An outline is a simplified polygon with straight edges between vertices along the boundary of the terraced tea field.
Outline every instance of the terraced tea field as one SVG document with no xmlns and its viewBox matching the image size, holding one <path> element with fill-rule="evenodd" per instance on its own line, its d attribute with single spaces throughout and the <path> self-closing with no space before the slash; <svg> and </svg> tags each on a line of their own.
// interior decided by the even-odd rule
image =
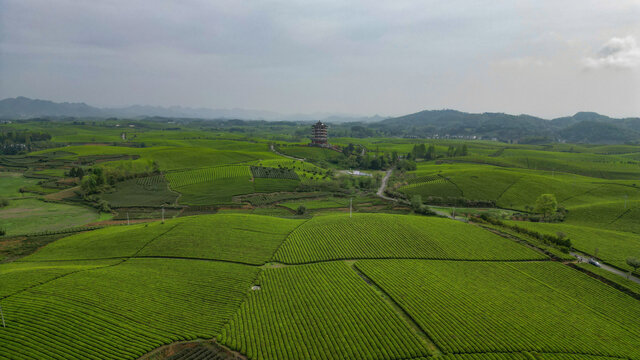
<svg viewBox="0 0 640 360">
<path fill-rule="evenodd" d="M 79 270 L 9 296 L 2 299 L 5 321 L 10 325 L 0 331 L 1 357 L 9 359 L 88 358 L 137 358 L 157 346 L 175 341 L 215 336 L 246 295 L 246 291 L 257 272 L 257 268 L 234 264 L 168 259 L 130 259 L 93 269 Z"/>
<path fill-rule="evenodd" d="M 352 219 L 347 214 L 316 216 L 293 231 L 275 255 L 274 260 L 290 264 L 346 259 L 391 258 L 457 259 L 466 260 L 517 260 L 544 259 L 544 256 L 520 245 L 476 227 L 445 219 L 424 217 L 381 214 L 354 214 Z"/>
<path fill-rule="evenodd" d="M 640 337 L 639 308 L 636 300 L 561 264 L 550 262 L 520 262 L 502 263 L 407 260 L 387 261 L 359 261 L 355 265 L 395 300 L 419 325 L 444 353 L 481 353 L 525 351 L 547 353 L 590 354 L 602 356 L 637 358 L 640 354 L 637 344 Z"/>
<path fill-rule="evenodd" d="M 254 359 L 339 359 L 356 358 L 361 359 L 408 358 L 429 354 L 428 346 L 403 322 L 355 272 L 342 263 L 301 265 L 300 266 L 265 270 L 258 279 L 261 290 L 253 292 L 225 328 L 219 337 L 220 342 Z"/>
<path fill-rule="evenodd" d="M 243 214 L 200 215 L 147 224 L 109 227 L 65 237 L 18 261 L 0 265 L 0 300 L 8 326 L 0 330 L 0 357 L 15 359 L 38 358 L 136 358 L 163 344 L 198 338 L 213 339 L 251 359 L 335 359 L 474 358 L 460 353 L 481 353 L 488 358 L 531 356 L 526 353 L 539 353 L 550 359 L 589 359 L 593 355 L 640 359 L 634 343 L 638 335 L 638 301 L 522 245 L 476 227 L 447 219 L 401 215 L 340 213 L 302 220 Z M 598 339 L 589 340 L 599 330 Z"/>
</svg>

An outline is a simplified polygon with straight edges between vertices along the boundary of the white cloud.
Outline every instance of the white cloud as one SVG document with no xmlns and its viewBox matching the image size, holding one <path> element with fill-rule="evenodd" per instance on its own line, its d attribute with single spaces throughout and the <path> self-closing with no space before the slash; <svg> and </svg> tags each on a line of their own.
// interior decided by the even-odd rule
<svg viewBox="0 0 640 360">
<path fill-rule="evenodd" d="M 584 63 L 587 68 L 603 68 L 607 67 L 612 68 L 629 68 L 640 67 L 640 49 L 634 37 L 630 36 L 624 37 L 614 37 L 607 41 L 597 54 L 593 57 L 584 58 Z"/>
</svg>

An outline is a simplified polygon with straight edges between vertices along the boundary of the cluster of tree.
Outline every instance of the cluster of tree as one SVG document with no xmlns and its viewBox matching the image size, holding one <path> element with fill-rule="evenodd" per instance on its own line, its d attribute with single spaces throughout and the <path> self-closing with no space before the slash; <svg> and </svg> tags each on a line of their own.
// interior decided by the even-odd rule
<svg viewBox="0 0 640 360">
<path fill-rule="evenodd" d="M 428 204 L 450 206 L 460 207 L 483 208 L 493 208 L 497 206 L 494 200 L 483 200 L 469 199 L 462 197 L 446 197 L 430 196 L 426 198 Z"/>
<path fill-rule="evenodd" d="M 83 168 L 81 167 L 72 167 L 67 174 L 70 177 L 76 177 L 80 179 L 81 181 L 84 176 L 85 173 Z"/>
<path fill-rule="evenodd" d="M 419 214 L 432 216 L 437 215 L 436 213 L 431 210 L 423 203 L 422 198 L 420 195 L 414 195 L 411 199 L 411 207 L 414 213 Z"/>
<path fill-rule="evenodd" d="M 125 167 L 97 167 L 85 169 L 79 168 L 71 168 L 69 175 L 73 176 L 71 172 L 81 179 L 80 185 L 85 195 L 95 194 L 104 190 L 110 186 L 114 185 L 118 182 L 130 179 L 154 175 L 159 173 L 159 169 L 158 165 L 154 160 L 151 165 L 143 169 L 136 169 L 136 170 Z"/>
<path fill-rule="evenodd" d="M 88 169 L 86 173 L 83 172 L 83 177 L 81 180 L 81 188 L 86 195 L 93 194 L 100 192 L 105 186 L 108 185 L 107 179 L 105 173 L 103 169 L 98 167 L 92 169 Z"/>
<path fill-rule="evenodd" d="M 0 154 L 13 155 L 24 153 L 35 150 L 35 143 L 46 142 L 51 141 L 51 135 L 47 133 L 21 130 L 12 130 L 10 131 L 4 131 L 0 133 Z"/>
<path fill-rule="evenodd" d="M 417 169 L 417 165 L 414 161 L 405 159 L 401 159 L 403 160 L 399 160 L 396 164 L 396 169 L 400 170 L 401 171 L 412 171 Z"/>
<path fill-rule="evenodd" d="M 345 157 L 338 162 L 338 165 L 344 168 L 369 169 L 370 170 L 381 170 L 386 169 L 398 161 L 397 157 L 393 157 L 392 154 L 384 153 L 379 155 L 365 154 L 366 155 L 358 154 L 354 154 Z"/>
<path fill-rule="evenodd" d="M 466 144 L 462 144 L 464 145 L 459 145 L 454 147 L 453 145 L 450 145 L 447 150 L 447 157 L 467 156 L 468 154 L 468 148 Z"/>
<path fill-rule="evenodd" d="M 406 159 L 411 160 L 419 159 L 430 160 L 436 159 L 437 156 L 435 146 L 431 143 L 427 148 L 426 144 L 420 144 L 418 145 L 414 145 L 412 151 L 406 154 Z"/>
<path fill-rule="evenodd" d="M 538 222 L 542 221 L 549 222 L 561 222 L 566 218 L 567 210 L 563 207 L 558 205 L 555 195 L 551 194 L 541 194 L 536 200 L 535 204 L 532 206 L 526 205 L 524 209 L 535 214 L 520 214 L 519 216 L 522 220 L 526 220 L 534 222 Z"/>
<path fill-rule="evenodd" d="M 10 203 L 8 199 L 4 198 L 0 198 L 0 208 L 8 206 L 9 204 Z"/>
<path fill-rule="evenodd" d="M 313 181 L 308 181 L 298 184 L 297 191 L 301 192 L 324 191 L 335 193 L 351 194 L 358 190 L 364 190 L 364 191 L 376 189 L 379 185 L 382 178 L 378 175 L 376 176 L 368 176 L 348 177 L 346 176 L 331 180 Z"/>
</svg>

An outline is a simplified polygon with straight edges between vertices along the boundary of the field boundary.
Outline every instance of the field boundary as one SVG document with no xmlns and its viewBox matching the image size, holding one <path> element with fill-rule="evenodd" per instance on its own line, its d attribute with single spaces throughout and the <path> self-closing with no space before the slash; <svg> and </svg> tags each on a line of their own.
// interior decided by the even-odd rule
<svg viewBox="0 0 640 360">
<path fill-rule="evenodd" d="M 25 288 L 19 290 L 13 293 L 0 298 L 0 301 L 19 294 L 23 292 L 40 286 L 51 282 L 70 275 L 81 272 L 95 270 L 119 265 L 128 260 L 127 258 L 117 258 L 112 260 L 121 259 L 121 261 L 116 263 L 103 266 L 96 267 L 94 268 L 82 269 L 63 274 L 47 280 L 36 284 L 31 285 Z M 77 261 L 75 260 L 68 260 L 71 261 Z M 27 263 L 26 261 L 21 263 Z M 109 259 L 104 259 L 107 260 Z"/>
<path fill-rule="evenodd" d="M 377 293 L 383 302 L 390 306 L 394 313 L 402 319 L 420 339 L 427 347 L 431 353 L 432 356 L 442 354 L 442 351 L 429 335 L 424 331 L 412 316 L 393 299 L 386 291 L 359 269 L 355 263 L 347 264 L 363 281 Z"/>
</svg>

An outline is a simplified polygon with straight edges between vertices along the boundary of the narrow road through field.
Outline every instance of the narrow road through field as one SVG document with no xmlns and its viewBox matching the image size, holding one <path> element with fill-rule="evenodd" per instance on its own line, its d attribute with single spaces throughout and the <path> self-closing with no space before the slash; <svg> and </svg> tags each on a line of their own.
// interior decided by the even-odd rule
<svg viewBox="0 0 640 360">
<path fill-rule="evenodd" d="M 640 284 L 640 278 L 634 276 L 610 266 L 602 263 L 600 263 L 600 268 L 625 278 L 628 276 L 628 279 L 639 284 Z M 588 263 L 590 257 L 586 255 L 579 253 L 574 252 L 570 252 L 571 255 L 575 257 L 581 262 Z"/>
<path fill-rule="evenodd" d="M 280 156 L 282 156 L 291 159 L 299 161 L 305 161 L 305 159 L 298 158 L 286 155 L 281 153 L 277 151 L 273 145 L 274 144 L 270 144 L 270 150 L 276 154 Z"/>
<path fill-rule="evenodd" d="M 389 169 L 386 173 L 382 180 L 381 184 L 377 192 L 377 196 L 383 199 L 391 201 L 404 203 L 408 204 L 408 202 L 403 200 L 397 199 L 384 195 L 385 190 L 389 179 L 394 169 Z M 440 216 L 445 217 L 456 220 L 456 219 L 449 214 L 448 213 L 430 208 L 430 210 Z"/>
</svg>

